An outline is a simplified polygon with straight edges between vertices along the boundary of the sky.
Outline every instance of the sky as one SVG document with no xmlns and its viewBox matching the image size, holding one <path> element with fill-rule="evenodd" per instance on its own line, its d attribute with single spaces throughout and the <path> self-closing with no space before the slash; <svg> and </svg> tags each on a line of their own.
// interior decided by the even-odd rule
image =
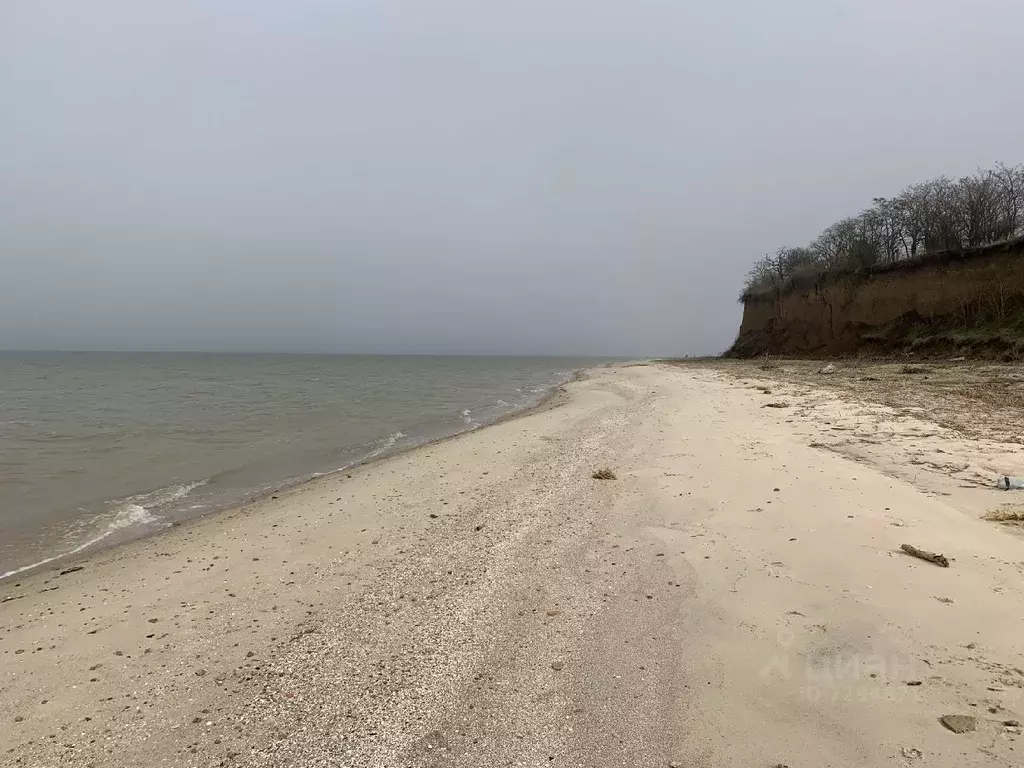
<svg viewBox="0 0 1024 768">
<path fill-rule="evenodd" d="M 822 228 L 913 182 L 993 164 L 1024 162 L 1024 103 L 1019 50 L 1024 4 L 1014 0 L 349 0 L 0 0 L 0 349 L 114 349 L 478 354 L 671 355 L 719 353 L 733 341 L 741 315 L 737 295 L 751 262 L 768 250 L 809 242 Z"/>
</svg>

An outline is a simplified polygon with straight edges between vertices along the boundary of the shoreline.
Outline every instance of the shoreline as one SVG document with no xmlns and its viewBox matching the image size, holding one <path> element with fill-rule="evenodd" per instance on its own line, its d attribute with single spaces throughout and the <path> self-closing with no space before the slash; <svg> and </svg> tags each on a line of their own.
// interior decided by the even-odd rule
<svg viewBox="0 0 1024 768">
<path fill-rule="evenodd" d="M 551 407 L 366 465 L 346 476 L 325 476 L 269 498 L 97 554 L 72 573 L 34 572 L 0 609 L 0 755 L 24 765 L 253 766 L 334 765 L 340 768 L 469 768 L 504 764 L 581 766 L 810 764 L 826 753 L 837 768 L 902 763 L 911 748 L 939 768 L 1011 768 L 1019 749 L 1024 653 L 1015 641 L 1024 629 L 1024 537 L 982 515 L 985 505 L 1013 499 L 980 481 L 1000 445 L 1016 456 L 1020 446 L 974 441 L 926 420 L 925 412 L 903 413 L 839 396 L 821 386 L 771 379 L 753 369 L 742 378 L 712 367 L 648 364 L 593 369 Z M 902 553 L 905 542 L 948 557 L 947 569 Z M 952 733 L 939 720 L 950 713 L 973 718 L 971 732 Z M 612 467 L 616 480 L 594 480 L 594 468 Z M 966 473 L 946 465 L 977 471 L 979 482 L 964 489 Z M 742 722 L 748 738 L 735 739 L 735 723 Z"/>
<path fill-rule="evenodd" d="M 585 377 L 588 369 L 578 369 L 564 382 L 552 385 L 535 404 L 526 406 L 502 415 L 491 421 L 427 439 L 422 442 L 400 447 L 375 455 L 371 454 L 348 465 L 329 471 L 284 481 L 268 490 L 243 493 L 242 500 L 219 506 L 215 505 L 203 510 L 200 514 L 171 522 L 163 527 L 140 531 L 137 535 L 123 536 L 103 545 L 103 535 L 71 550 L 10 571 L 0 575 L 0 600 L 5 584 L 18 577 L 25 578 L 48 567 L 56 571 L 79 565 L 95 555 L 140 541 L 158 537 L 178 528 L 279 497 L 322 479 L 350 472 L 471 433 L 557 406 L 559 398 L 565 395 L 567 386 Z"/>
</svg>

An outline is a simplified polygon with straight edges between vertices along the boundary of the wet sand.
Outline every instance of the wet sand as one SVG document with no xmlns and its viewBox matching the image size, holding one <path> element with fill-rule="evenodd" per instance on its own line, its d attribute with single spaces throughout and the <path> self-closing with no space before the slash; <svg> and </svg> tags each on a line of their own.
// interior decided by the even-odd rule
<svg viewBox="0 0 1024 768">
<path fill-rule="evenodd" d="M 555 407 L 423 448 L 87 558 L 71 573 L 47 570 L 0 584 L 0 754 L 5 765 L 300 766 L 709 766 L 1018 765 L 1024 687 L 1024 539 L 1016 528 L 983 519 L 988 510 L 1013 500 L 990 486 L 996 471 L 1022 471 L 1019 444 L 975 439 L 926 418 L 780 377 L 701 366 L 648 365 L 595 370 Z M 944 569 L 900 552 L 902 542 L 945 553 L 952 565 Z M 975 731 L 954 734 L 938 720 L 949 713 L 973 716 Z M 598 482 L 589 475 L 607 465 L 618 479 Z"/>
</svg>

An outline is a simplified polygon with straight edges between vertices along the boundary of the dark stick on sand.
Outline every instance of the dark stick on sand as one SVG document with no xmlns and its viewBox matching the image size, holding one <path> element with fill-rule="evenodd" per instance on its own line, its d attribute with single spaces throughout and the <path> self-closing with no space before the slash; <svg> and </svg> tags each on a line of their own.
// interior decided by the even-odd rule
<svg viewBox="0 0 1024 768">
<path fill-rule="evenodd" d="M 919 549 L 909 544 L 902 544 L 901 549 L 908 554 L 918 558 L 926 560 L 942 567 L 949 567 L 949 561 L 943 554 L 931 552 Z"/>
</svg>

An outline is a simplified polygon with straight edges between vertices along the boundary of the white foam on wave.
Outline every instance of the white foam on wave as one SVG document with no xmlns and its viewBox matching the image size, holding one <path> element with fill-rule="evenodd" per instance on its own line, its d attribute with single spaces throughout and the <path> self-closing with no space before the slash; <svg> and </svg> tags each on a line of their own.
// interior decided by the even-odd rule
<svg viewBox="0 0 1024 768">
<path fill-rule="evenodd" d="M 153 491 L 128 497 L 125 501 L 150 509 L 175 502 L 187 496 L 194 490 L 207 484 L 209 479 L 204 479 L 199 481 L 163 487 Z"/>
<path fill-rule="evenodd" d="M 97 535 L 69 550 L 22 567 L 0 574 L 0 580 L 71 555 L 77 554 L 88 548 L 97 544 L 117 532 L 135 525 L 152 524 L 159 522 L 159 518 L 153 515 L 146 509 L 140 505 L 128 503 L 118 508 L 114 517 L 103 531 Z"/>
<path fill-rule="evenodd" d="M 398 431 L 391 434 L 385 439 L 381 445 L 367 455 L 364 461 L 376 458 L 394 447 L 400 439 L 407 437 L 405 433 Z"/>
<path fill-rule="evenodd" d="M 131 496 L 112 510 L 113 516 L 106 514 L 94 518 L 95 522 L 101 523 L 106 519 L 106 526 L 97 534 L 68 550 L 19 568 L 0 573 L 0 580 L 54 561 L 77 554 L 98 544 L 118 532 L 134 526 L 153 526 L 162 522 L 162 518 L 153 514 L 150 509 L 176 501 L 185 497 L 197 488 L 204 486 L 209 481 L 203 480 L 189 483 L 164 487 L 151 492 Z"/>
</svg>

